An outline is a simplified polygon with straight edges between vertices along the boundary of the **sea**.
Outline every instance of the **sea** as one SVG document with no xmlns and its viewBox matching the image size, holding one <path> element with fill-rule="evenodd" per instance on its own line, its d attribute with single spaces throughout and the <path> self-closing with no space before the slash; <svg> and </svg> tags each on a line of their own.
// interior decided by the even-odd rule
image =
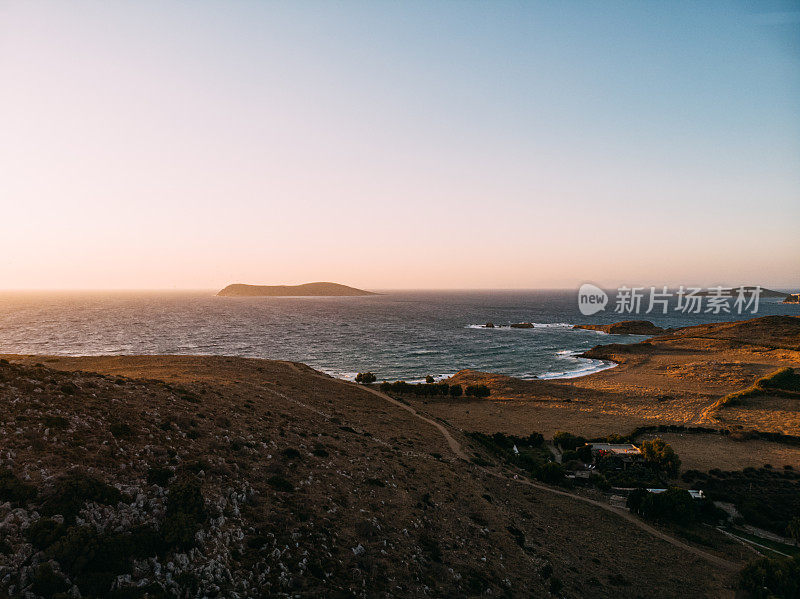
<svg viewBox="0 0 800 599">
<path fill-rule="evenodd" d="M 526 378 L 558 378 L 582 376 L 614 365 L 606 362 L 581 358 L 576 355 L 598 344 L 639 342 L 645 337 L 612 335 L 573 328 L 575 324 L 605 324 L 622 320 L 645 319 L 668 328 L 778 314 L 800 315 L 799 305 L 782 304 L 780 298 L 761 298 L 757 314 L 717 313 L 684 313 L 671 306 L 667 313 L 618 314 L 612 304 L 598 314 L 584 317 L 578 309 L 577 290 L 468 291 L 403 291 L 382 291 L 379 295 L 358 297 L 219 297 L 212 291 L 6 292 L 0 293 L 0 353 L 72 355 L 169 354 L 222 355 L 299 361 L 336 377 L 351 379 L 359 372 L 371 371 L 381 380 L 419 381 L 430 375 L 438 379 L 468 368 Z M 510 328 L 508 324 L 531 322 L 534 328 Z"/>
</svg>

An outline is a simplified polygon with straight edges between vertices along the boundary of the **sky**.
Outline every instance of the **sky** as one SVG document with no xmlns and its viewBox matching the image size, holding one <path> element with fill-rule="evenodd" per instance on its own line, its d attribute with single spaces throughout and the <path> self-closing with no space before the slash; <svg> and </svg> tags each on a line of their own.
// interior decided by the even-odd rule
<svg viewBox="0 0 800 599">
<path fill-rule="evenodd" d="M 757 284 L 782 288 L 800 288 L 800 2 L 687 2 L 325 1 L 57 2 L 0 0 L 0 289 L 214 289 L 235 282 L 270 284 L 334 281 L 365 288 L 570 288 L 581 283 L 667 285 Z"/>
</svg>

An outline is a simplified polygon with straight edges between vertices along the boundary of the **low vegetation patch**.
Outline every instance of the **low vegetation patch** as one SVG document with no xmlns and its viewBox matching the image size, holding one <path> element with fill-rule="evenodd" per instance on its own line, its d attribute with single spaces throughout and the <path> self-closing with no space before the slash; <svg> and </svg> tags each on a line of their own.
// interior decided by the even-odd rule
<svg viewBox="0 0 800 599">
<path fill-rule="evenodd" d="M 467 434 L 495 456 L 507 464 L 521 468 L 534 478 L 552 484 L 563 482 L 565 474 L 562 465 L 552 461 L 552 454 L 545 443 L 542 435 L 537 433 L 532 434 L 527 437 L 519 437 L 502 433 L 488 434 L 477 432 Z"/>
<path fill-rule="evenodd" d="M 787 397 L 800 398 L 800 375 L 789 367 L 785 367 L 759 379 L 750 387 L 728 394 L 718 401 L 716 407 L 723 407 L 740 405 L 746 398 L 765 395 L 777 395 Z"/>
<path fill-rule="evenodd" d="M 790 559 L 780 559 L 766 558 L 760 559 L 748 565 L 740 572 L 738 582 L 739 588 L 745 591 L 755 599 L 764 599 L 781 597 L 792 598 L 800 597 L 800 555 Z"/>
<path fill-rule="evenodd" d="M 746 522 L 780 535 L 784 535 L 792 519 L 800 513 L 800 472 L 793 470 L 779 470 L 763 467 L 758 469 L 750 467 L 740 471 L 722 471 L 714 468 L 708 474 L 694 470 L 689 470 L 683 474 L 683 480 L 696 486 L 704 491 L 709 500 L 732 502 Z"/>
<path fill-rule="evenodd" d="M 403 381 L 397 381 L 392 383 L 385 381 L 380 386 L 380 390 L 385 393 L 402 394 L 408 394 L 423 397 L 451 397 L 455 398 L 460 397 L 464 394 L 475 397 L 488 397 L 490 392 L 488 387 L 482 385 L 474 386 L 467 386 L 466 391 L 459 385 L 450 385 L 444 382 L 436 383 L 420 383 L 414 384 Z"/>
<path fill-rule="evenodd" d="M 639 515 L 649 520 L 686 526 L 702 521 L 716 523 L 725 519 L 726 514 L 714 506 L 711 501 L 693 499 L 687 490 L 676 487 L 672 487 L 663 492 L 654 493 L 641 488 L 633 490 L 627 498 L 627 506 L 631 512 Z"/>
<path fill-rule="evenodd" d="M 0 503 L 5 502 L 10 502 L 14 505 L 21 505 L 34 498 L 37 494 L 36 488 L 32 485 L 23 482 L 10 470 L 0 471 Z"/>
<path fill-rule="evenodd" d="M 45 494 L 39 511 L 46 516 L 61 515 L 68 524 L 74 523 L 79 512 L 88 501 L 108 505 L 114 505 L 124 498 L 120 491 L 97 478 L 82 472 L 71 472 L 56 480 L 53 487 Z"/>
</svg>

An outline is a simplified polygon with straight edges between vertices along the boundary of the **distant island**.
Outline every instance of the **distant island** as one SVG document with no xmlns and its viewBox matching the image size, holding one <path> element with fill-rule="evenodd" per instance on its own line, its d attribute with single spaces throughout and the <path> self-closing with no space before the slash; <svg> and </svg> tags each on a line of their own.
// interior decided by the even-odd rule
<svg viewBox="0 0 800 599">
<path fill-rule="evenodd" d="M 298 296 L 362 296 L 377 295 L 375 293 L 331 282 L 315 282 L 298 285 L 278 285 L 274 286 L 241 284 L 230 284 L 216 294 L 219 296 L 238 297 L 252 297 L 261 296 L 265 297 Z"/>
<path fill-rule="evenodd" d="M 782 298 L 786 296 L 786 293 L 765 288 L 766 287 L 759 287 L 759 296 L 762 298 Z M 725 296 L 737 296 L 740 289 L 739 287 L 729 288 L 725 288 L 723 287 L 720 292 L 720 295 Z M 704 297 L 709 296 L 717 296 L 717 288 L 711 288 L 699 292 L 695 295 Z M 751 295 L 754 293 L 756 286 L 743 286 L 744 295 Z"/>
<path fill-rule="evenodd" d="M 791 294 L 786 297 L 783 301 L 782 303 L 791 304 L 800 304 L 800 293 L 796 293 L 798 294 Z"/>
</svg>

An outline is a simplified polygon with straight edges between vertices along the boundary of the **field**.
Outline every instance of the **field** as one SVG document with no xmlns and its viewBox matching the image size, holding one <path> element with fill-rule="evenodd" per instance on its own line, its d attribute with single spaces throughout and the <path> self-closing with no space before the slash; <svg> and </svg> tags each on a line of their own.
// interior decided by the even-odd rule
<svg viewBox="0 0 800 599">
<path fill-rule="evenodd" d="M 652 439 L 658 437 L 669 443 L 681 457 L 683 469 L 709 470 L 715 468 L 726 470 L 741 470 L 748 467 L 758 468 L 768 463 L 777 469 L 789 464 L 800 471 L 800 448 L 775 442 L 758 440 L 736 441 L 724 436 L 715 434 L 677 433 L 648 433 L 637 437 L 637 441 Z"/>
</svg>

